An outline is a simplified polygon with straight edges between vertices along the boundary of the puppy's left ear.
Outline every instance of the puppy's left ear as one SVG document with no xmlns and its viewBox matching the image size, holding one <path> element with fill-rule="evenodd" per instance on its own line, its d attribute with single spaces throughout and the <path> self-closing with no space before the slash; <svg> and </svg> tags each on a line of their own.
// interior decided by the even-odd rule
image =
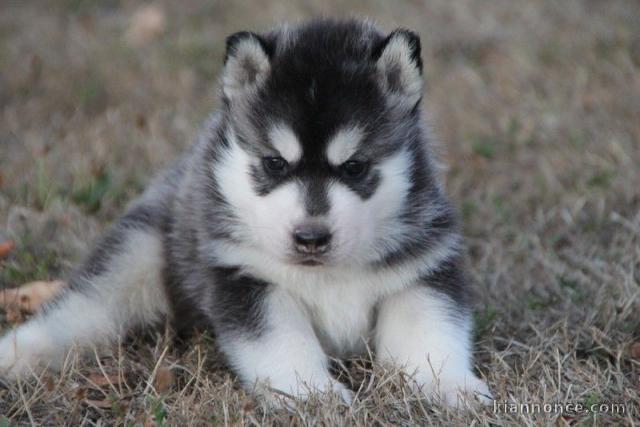
<svg viewBox="0 0 640 427">
<path fill-rule="evenodd" d="M 270 71 L 270 62 L 273 51 L 272 46 L 261 36 L 255 33 L 243 31 L 230 35 L 226 40 L 226 49 L 224 65 L 222 76 L 222 88 L 224 96 L 230 101 L 246 95 L 251 92 L 262 84 Z"/>
<path fill-rule="evenodd" d="M 423 85 L 421 51 L 420 39 L 417 33 L 404 29 L 398 29 L 391 33 L 375 47 L 372 54 L 378 71 L 380 84 L 384 92 L 392 98 L 398 106 L 412 109 L 421 100 Z"/>
</svg>

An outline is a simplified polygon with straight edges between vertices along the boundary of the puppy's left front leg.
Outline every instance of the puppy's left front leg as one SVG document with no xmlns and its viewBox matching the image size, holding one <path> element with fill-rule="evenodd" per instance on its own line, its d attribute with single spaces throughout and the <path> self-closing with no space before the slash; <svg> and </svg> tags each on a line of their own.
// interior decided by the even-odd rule
<svg viewBox="0 0 640 427">
<path fill-rule="evenodd" d="M 487 404 L 491 396 L 485 383 L 473 374 L 471 366 L 471 348 L 470 335 L 471 325 L 470 312 L 465 305 L 455 301 L 444 289 L 451 291 L 463 283 L 448 283 L 452 280 L 463 280 L 458 272 L 446 270 L 457 267 L 445 265 L 442 270 L 424 279 L 422 283 L 404 290 L 385 299 L 380 306 L 376 329 L 376 349 L 378 360 L 404 369 L 411 374 L 415 374 L 415 380 L 428 397 L 440 398 L 445 404 L 457 406 L 469 397 L 473 396 Z"/>
<path fill-rule="evenodd" d="M 243 275 L 232 279 L 227 278 L 218 284 L 217 299 L 220 316 L 217 329 L 219 345 L 245 386 L 250 388 L 256 386 L 259 392 L 264 392 L 266 387 L 303 399 L 313 392 L 336 392 L 348 403 L 351 398 L 351 393 L 346 387 L 331 376 L 328 366 L 328 359 L 300 302 L 283 290 L 248 276 Z M 271 393 L 265 393 L 269 398 Z"/>
</svg>

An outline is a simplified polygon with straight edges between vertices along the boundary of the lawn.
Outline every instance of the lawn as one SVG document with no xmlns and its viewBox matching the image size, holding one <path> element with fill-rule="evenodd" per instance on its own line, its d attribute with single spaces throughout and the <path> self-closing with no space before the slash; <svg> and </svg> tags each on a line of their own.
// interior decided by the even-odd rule
<svg viewBox="0 0 640 427">
<path fill-rule="evenodd" d="M 539 0 L 363 2 L 359 1 L 233 2 L 196 0 L 146 3 L 133 1 L 61 0 L 42 2 L 24 0 L 0 4 L 0 240 L 13 239 L 16 247 L 0 261 L 0 289 L 35 280 L 62 279 L 87 252 L 98 235 L 144 187 L 151 177 L 192 142 L 208 113 L 216 107 L 217 76 L 223 61 L 225 35 L 241 29 L 265 30 L 278 23 L 318 16 L 370 16 L 388 30 L 403 26 L 421 33 L 427 83 L 426 116 L 438 140 L 448 190 L 461 214 L 469 275 L 474 286 L 476 372 L 487 380 L 497 402 L 489 407 L 456 412 L 430 403 L 410 391 L 405 378 L 361 359 L 336 365 L 336 373 L 358 393 L 350 408 L 333 398 L 316 397 L 291 411 L 270 409 L 239 387 L 208 335 L 199 336 L 186 346 L 176 346 L 168 329 L 114 345 L 109 351 L 82 359 L 72 353 L 61 375 L 49 373 L 15 384 L 0 385 L 0 426 L 25 424 L 60 425 L 126 424 L 131 425 L 276 424 L 332 425 L 493 424 L 563 425 L 640 424 L 640 4 L 636 1 L 568 1 Z M 510 404 L 583 404 L 595 411 L 510 411 Z M 0 331 L 19 320 L 0 311 Z"/>
</svg>

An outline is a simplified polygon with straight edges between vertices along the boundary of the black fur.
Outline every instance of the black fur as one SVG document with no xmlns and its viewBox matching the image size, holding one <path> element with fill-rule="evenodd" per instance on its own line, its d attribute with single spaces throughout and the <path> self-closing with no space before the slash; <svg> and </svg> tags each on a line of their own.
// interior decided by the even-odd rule
<svg viewBox="0 0 640 427">
<path fill-rule="evenodd" d="M 460 255 L 456 254 L 442 262 L 437 269 L 429 274 L 424 276 L 421 280 L 422 285 L 430 287 L 439 291 L 446 295 L 458 304 L 459 307 L 468 307 L 467 282 L 463 272 L 462 260 Z"/>
<path fill-rule="evenodd" d="M 217 321 L 216 332 L 219 334 L 245 332 L 253 336 L 259 336 L 266 326 L 263 321 L 263 303 L 265 294 L 271 285 L 264 281 L 242 273 L 239 268 L 218 268 L 213 270 L 213 275 L 217 283 L 215 295 L 215 310 Z"/>
</svg>

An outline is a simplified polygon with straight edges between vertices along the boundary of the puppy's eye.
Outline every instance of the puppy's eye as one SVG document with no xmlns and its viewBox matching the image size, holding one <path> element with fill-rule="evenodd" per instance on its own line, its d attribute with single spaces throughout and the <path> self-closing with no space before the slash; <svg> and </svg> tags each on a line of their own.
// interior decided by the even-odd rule
<svg viewBox="0 0 640 427">
<path fill-rule="evenodd" d="M 368 163 L 364 161 L 354 160 L 348 160 L 340 166 L 341 171 L 343 175 L 347 178 L 354 179 L 363 177 L 367 172 L 369 167 Z"/>
<path fill-rule="evenodd" d="M 263 167 L 268 174 L 275 176 L 284 176 L 288 171 L 288 163 L 284 158 L 280 157 L 264 157 L 262 160 Z"/>
</svg>

